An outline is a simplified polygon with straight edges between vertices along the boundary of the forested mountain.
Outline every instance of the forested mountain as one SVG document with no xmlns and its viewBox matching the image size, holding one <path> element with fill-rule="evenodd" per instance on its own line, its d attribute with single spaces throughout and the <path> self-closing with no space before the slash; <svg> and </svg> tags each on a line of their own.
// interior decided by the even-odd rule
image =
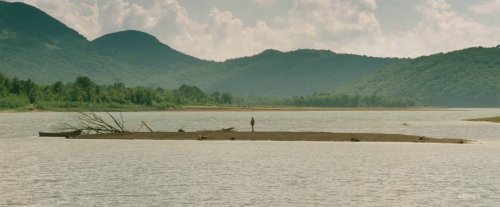
<svg viewBox="0 0 500 207">
<path fill-rule="evenodd" d="M 22 3 L 11 3 L 0 1 L 0 72 L 12 77 L 17 77 L 25 79 L 32 79 L 39 83 L 50 83 L 59 80 L 68 81 L 80 76 L 87 75 L 100 83 L 118 82 L 127 80 L 131 84 L 140 84 L 146 78 L 142 73 L 156 71 L 156 68 L 140 67 L 110 57 L 111 54 L 133 60 L 135 56 L 120 51 L 93 45 L 81 35 L 38 9 Z"/>
<path fill-rule="evenodd" d="M 207 88 L 209 91 L 227 89 L 232 93 L 241 94 L 286 95 L 298 95 L 311 94 L 315 92 L 328 92 L 378 70 L 388 65 L 404 61 L 404 59 L 388 58 L 379 58 L 347 54 L 338 54 L 330 51 L 320 50 L 312 50 L 304 49 L 285 53 L 274 50 L 267 50 L 260 54 L 250 57 L 241 58 L 225 61 L 222 68 L 229 68 L 233 70 L 234 74 L 222 80 L 215 83 Z"/>
<path fill-rule="evenodd" d="M 179 52 L 160 42 L 156 37 L 140 31 L 129 30 L 105 35 L 92 41 L 94 44 L 122 51 L 129 54 L 133 54 L 135 62 L 130 59 L 110 54 L 115 58 L 136 65 L 153 66 L 165 69 L 174 68 L 179 65 L 199 66 L 208 63 L 208 62 Z"/>
<path fill-rule="evenodd" d="M 68 82 L 80 76 L 87 76 L 98 84 L 107 84 L 121 82 L 129 86 L 176 88 L 185 84 L 197 86 L 209 92 L 224 91 L 240 94 L 303 95 L 315 92 L 329 92 L 340 86 L 351 82 L 383 67 L 404 60 L 385 58 L 377 58 L 353 55 L 337 54 L 329 51 L 299 50 L 285 53 L 269 50 L 254 56 L 235 59 L 222 62 L 205 61 L 181 53 L 158 41 L 154 36 L 138 31 L 127 31 L 109 34 L 90 42 L 75 31 L 36 8 L 22 3 L 10 3 L 0 1 L 0 73 L 13 77 L 32 80 L 41 84 L 47 84 L 59 81 Z"/>
<path fill-rule="evenodd" d="M 443 53 L 422 57 L 390 66 L 340 90 L 343 92 L 354 94 L 376 94 L 384 96 L 391 96 L 411 98 L 418 101 L 422 104 L 426 104 L 434 106 L 463 107 L 500 107 L 500 48 L 487 48 L 477 47 L 443 54 Z"/>
</svg>

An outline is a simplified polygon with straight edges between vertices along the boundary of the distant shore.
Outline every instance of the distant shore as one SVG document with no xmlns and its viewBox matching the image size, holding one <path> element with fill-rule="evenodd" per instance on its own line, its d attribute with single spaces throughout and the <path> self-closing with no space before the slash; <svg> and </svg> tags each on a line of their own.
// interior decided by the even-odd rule
<svg viewBox="0 0 500 207">
<path fill-rule="evenodd" d="M 496 117 L 490 117 L 484 118 L 470 119 L 464 120 L 466 121 L 470 121 L 483 122 L 487 122 L 500 123 L 500 116 Z"/>
<path fill-rule="evenodd" d="M 193 112 L 200 112 L 223 111 L 233 112 L 258 111 L 446 111 L 455 110 L 457 109 L 441 108 L 428 107 L 398 108 L 326 108 L 304 107 L 229 107 L 207 106 L 187 106 L 183 107 L 177 108 L 172 108 L 164 110 L 160 110 L 149 108 L 140 108 L 130 109 L 126 108 L 122 109 L 118 108 L 110 109 L 111 108 L 99 109 L 94 109 L 95 112 L 165 112 L 176 112 L 180 111 Z M 40 110 L 36 109 L 32 110 L 24 109 L 0 109 L 0 113 L 33 113 L 56 112 L 83 112 L 90 111 L 89 109 L 79 108 L 57 108 L 59 109 Z"/>
<path fill-rule="evenodd" d="M 138 140 L 198 140 L 201 136 L 203 141 L 219 141 L 228 140 L 241 141 L 310 141 L 333 142 L 405 142 L 428 143 L 437 143 L 460 144 L 470 143 L 470 140 L 460 139 L 440 139 L 409 135 L 393 134 L 359 133 L 340 133 L 318 132 L 229 132 L 216 131 L 212 132 L 186 132 L 182 133 L 176 132 L 159 132 L 147 133 L 143 132 L 131 133 L 109 134 L 89 135 L 82 135 L 73 139 L 109 139 Z"/>
<path fill-rule="evenodd" d="M 452 109 L 442 108 L 418 107 L 406 108 L 326 108 L 304 107 L 209 107 L 191 106 L 187 106 L 189 107 L 175 108 L 171 109 L 167 111 L 443 111 L 450 110 Z"/>
</svg>

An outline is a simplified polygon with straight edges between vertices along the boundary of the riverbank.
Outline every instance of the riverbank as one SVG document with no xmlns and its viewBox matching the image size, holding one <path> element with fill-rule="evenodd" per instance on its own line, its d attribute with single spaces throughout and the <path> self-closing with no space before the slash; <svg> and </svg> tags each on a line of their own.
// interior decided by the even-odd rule
<svg viewBox="0 0 500 207">
<path fill-rule="evenodd" d="M 187 107 L 169 109 L 168 111 L 441 111 L 450 110 L 452 109 L 442 108 L 421 107 L 403 108 L 329 108 L 307 107 L 217 107 L 189 106 L 185 106 Z"/>
<path fill-rule="evenodd" d="M 356 141 L 358 140 L 362 142 L 407 142 L 430 143 L 448 143 L 452 144 L 466 143 L 470 143 L 470 140 L 460 139 L 439 139 L 416 136 L 411 135 L 391 134 L 361 133 L 340 133 L 318 132 L 228 132 L 216 131 L 214 132 L 187 132 L 183 133 L 173 132 L 159 132 L 147 133 L 143 132 L 133 133 L 109 134 L 89 135 L 84 135 L 74 138 L 77 139 L 112 139 L 135 140 L 199 140 L 201 136 L 203 141 L 220 141 L 225 140 L 246 141 L 312 141 L 335 142 L 345 142 Z"/>
<path fill-rule="evenodd" d="M 500 116 L 496 117 L 488 117 L 484 118 L 470 119 L 464 120 L 466 121 L 470 121 L 483 122 L 487 122 L 500 123 Z"/>
</svg>

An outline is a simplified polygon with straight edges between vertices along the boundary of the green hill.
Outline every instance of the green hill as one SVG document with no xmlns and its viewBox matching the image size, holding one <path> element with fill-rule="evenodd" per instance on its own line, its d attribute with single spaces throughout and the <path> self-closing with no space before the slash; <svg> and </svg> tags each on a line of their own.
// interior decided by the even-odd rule
<svg viewBox="0 0 500 207">
<path fill-rule="evenodd" d="M 88 76 L 101 83 L 121 81 L 127 79 L 132 80 L 134 77 L 133 73 L 135 69 L 133 66 L 118 60 L 105 56 L 109 53 L 118 54 L 129 57 L 132 55 L 93 46 L 81 35 L 45 13 L 34 7 L 21 3 L 11 3 L 0 1 L 0 72 L 12 77 L 17 77 L 23 79 L 31 79 L 43 84 L 51 83 L 58 80 L 68 81 L 79 76 Z M 135 81 L 136 84 L 140 82 Z"/>
<path fill-rule="evenodd" d="M 500 48 L 471 48 L 459 51 L 422 57 L 390 66 L 346 87 L 340 90 L 343 92 L 357 94 L 371 94 L 375 93 L 384 96 L 391 96 L 411 98 L 421 103 L 436 106 L 459 107 L 500 107 Z"/>
<path fill-rule="evenodd" d="M 239 94 L 274 95 L 303 95 L 318 92 L 328 92 L 389 65 L 403 61 L 402 59 L 380 58 L 334 53 L 330 51 L 300 50 L 285 53 L 273 50 L 268 50 L 254 56 L 234 59 L 221 62 L 205 61 L 179 52 L 162 43 L 149 34 L 137 31 L 126 31 L 105 35 L 91 42 L 70 28 L 36 8 L 22 3 L 10 3 L 0 1 L 0 72 L 8 76 L 32 80 L 40 84 L 47 84 L 59 81 L 68 82 L 80 76 L 87 76 L 98 84 L 111 84 L 119 81 L 129 86 L 176 88 L 184 84 L 197 86 L 208 92 L 218 91 Z"/>
<path fill-rule="evenodd" d="M 133 58 L 138 62 L 130 62 L 130 59 L 121 59 L 132 64 L 151 66 L 155 66 L 161 68 L 174 68 L 179 65 L 202 65 L 209 62 L 179 52 L 160 42 L 157 38 L 149 34 L 139 31 L 129 30 L 105 35 L 92 41 L 92 43 L 109 48 L 112 48 L 127 53 L 132 54 L 137 58 Z M 120 57 L 114 57 L 120 60 Z"/>
<path fill-rule="evenodd" d="M 305 49 L 285 53 L 274 50 L 267 50 L 260 54 L 254 56 L 229 60 L 223 63 L 225 68 L 233 68 L 234 74 L 206 88 L 210 91 L 226 89 L 233 93 L 240 94 L 285 95 L 298 95 L 311 94 L 315 92 L 328 92 L 340 87 L 389 65 L 403 61 L 403 59 L 389 58 L 379 58 L 347 54 L 338 54 L 330 51 L 320 50 L 309 50 Z"/>
<path fill-rule="evenodd" d="M 87 41 L 84 37 L 57 20 L 48 15 L 36 8 L 22 3 L 11 3 L 0 1 L 0 39 L 4 40 L 8 39 L 13 43 L 18 43 L 27 47 L 31 46 L 35 47 L 42 43 L 51 44 L 58 44 L 63 43 L 61 40 L 65 43 L 83 41 Z"/>
</svg>

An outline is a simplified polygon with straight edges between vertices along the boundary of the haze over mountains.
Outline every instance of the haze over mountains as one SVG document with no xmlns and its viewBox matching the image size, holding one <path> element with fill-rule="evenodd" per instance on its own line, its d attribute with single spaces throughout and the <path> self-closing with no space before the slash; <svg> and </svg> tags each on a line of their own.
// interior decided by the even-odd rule
<svg viewBox="0 0 500 207">
<path fill-rule="evenodd" d="M 438 54 L 414 59 L 380 58 L 346 54 L 339 54 L 329 51 L 303 49 L 290 52 L 267 50 L 257 55 L 229 60 L 222 62 L 205 61 L 179 52 L 162 43 L 151 35 L 138 31 L 126 31 L 105 35 L 90 42 L 75 31 L 36 8 L 22 3 L 9 3 L 0 1 L 0 72 L 11 77 L 30 79 L 42 84 L 58 81 L 69 82 L 80 76 L 87 76 L 100 84 L 111 84 L 115 82 L 122 82 L 129 86 L 176 88 L 184 84 L 195 85 L 208 92 L 219 91 L 241 94 L 272 95 L 304 95 L 316 92 L 329 92 L 334 91 L 357 94 L 374 94 L 412 98 L 424 104 L 439 106 L 500 107 L 500 85 L 497 81 L 500 77 L 500 48 L 473 48 L 445 54 Z"/>
</svg>

